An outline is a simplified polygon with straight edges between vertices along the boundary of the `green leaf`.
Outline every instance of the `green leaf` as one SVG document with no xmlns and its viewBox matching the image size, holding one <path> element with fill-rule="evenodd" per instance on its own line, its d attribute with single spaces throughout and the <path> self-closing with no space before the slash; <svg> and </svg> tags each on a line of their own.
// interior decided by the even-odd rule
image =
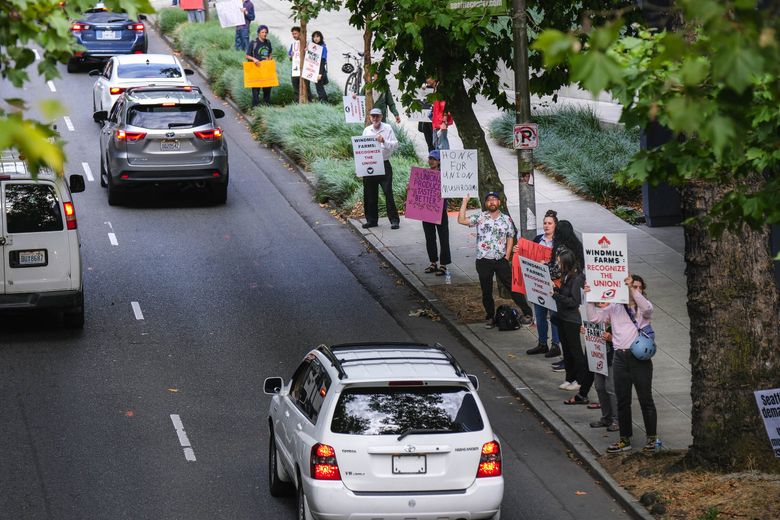
<svg viewBox="0 0 780 520">
<path fill-rule="evenodd" d="M 618 37 L 623 26 L 622 20 L 619 19 L 615 22 L 609 23 L 599 28 L 593 30 L 590 36 L 589 41 L 592 49 L 599 50 L 605 50 L 611 46 Z"/>
<path fill-rule="evenodd" d="M 47 99 L 39 102 L 38 105 L 42 114 L 45 119 L 50 120 L 54 120 L 66 114 L 67 112 L 65 108 L 59 101 L 52 99 Z"/>
<path fill-rule="evenodd" d="M 578 82 L 587 90 L 596 95 L 614 85 L 623 85 L 622 69 L 613 58 L 602 52 L 596 51 L 588 51 L 588 52 L 575 55 L 571 59 L 571 74 L 574 81 Z"/>
<path fill-rule="evenodd" d="M 681 78 L 684 85 L 694 87 L 699 86 L 706 78 L 709 72 L 709 64 L 705 58 L 689 58 L 684 61 L 680 70 L 681 74 Z"/>
<path fill-rule="evenodd" d="M 570 35 L 557 30 L 546 30 L 541 33 L 537 39 L 531 46 L 532 49 L 541 51 L 543 53 L 544 63 L 545 67 L 551 67 L 564 62 L 574 46 L 575 38 Z"/>
<path fill-rule="evenodd" d="M 750 47 L 744 39 L 738 36 L 733 36 L 729 42 L 724 42 L 712 59 L 713 73 L 715 77 L 722 80 L 737 92 L 742 93 L 763 71 L 764 61 L 756 47 Z"/>
<path fill-rule="evenodd" d="M 666 102 L 664 111 L 664 115 L 668 118 L 670 128 L 675 131 L 689 134 L 693 134 L 700 130 L 707 115 L 706 105 L 698 100 L 684 95 L 680 95 L 673 98 Z"/>
<path fill-rule="evenodd" d="M 20 98 L 5 98 L 4 100 L 8 105 L 12 106 L 21 110 L 26 110 L 27 106 L 25 100 Z"/>
<path fill-rule="evenodd" d="M 711 141 L 713 150 L 717 159 L 721 160 L 726 149 L 736 138 L 735 126 L 732 119 L 724 116 L 717 116 L 710 119 L 704 130 Z"/>
</svg>

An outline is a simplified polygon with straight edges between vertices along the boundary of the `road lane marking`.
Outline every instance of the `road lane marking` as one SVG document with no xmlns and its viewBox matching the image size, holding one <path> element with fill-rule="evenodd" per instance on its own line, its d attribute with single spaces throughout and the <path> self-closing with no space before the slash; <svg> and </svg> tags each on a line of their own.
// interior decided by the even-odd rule
<svg viewBox="0 0 780 520">
<path fill-rule="evenodd" d="M 114 246 L 118 246 L 118 241 L 114 232 L 109 232 L 108 235 L 109 240 L 111 245 Z"/>
<path fill-rule="evenodd" d="M 40 55 L 36 49 L 32 49 L 33 52 L 35 56 L 35 60 L 38 61 L 40 60 Z"/>
<path fill-rule="evenodd" d="M 57 91 L 53 81 L 49 80 L 48 82 L 47 80 L 47 85 L 52 93 Z"/>
<path fill-rule="evenodd" d="M 69 116 L 64 116 L 63 118 L 67 128 L 68 128 L 69 131 L 75 131 L 75 130 L 74 126 Z"/>
<path fill-rule="evenodd" d="M 132 309 L 137 320 L 144 320 L 144 317 L 140 307 L 139 303 L 135 301 L 132 301 L 131 304 Z"/>
<path fill-rule="evenodd" d="M 190 442 L 184 429 L 183 424 L 178 414 L 171 414 L 170 416 L 180 443 L 183 449 L 186 461 L 196 461 L 196 458 Z"/>
<path fill-rule="evenodd" d="M 90 167 L 88 163 L 86 162 L 82 162 L 82 166 L 83 168 L 88 181 L 93 182 L 94 182 L 94 178 Z"/>
</svg>

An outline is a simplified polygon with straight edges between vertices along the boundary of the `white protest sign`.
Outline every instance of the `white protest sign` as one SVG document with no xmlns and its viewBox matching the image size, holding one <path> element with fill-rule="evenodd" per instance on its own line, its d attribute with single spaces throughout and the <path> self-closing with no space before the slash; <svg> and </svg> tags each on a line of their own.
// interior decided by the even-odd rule
<svg viewBox="0 0 780 520">
<path fill-rule="evenodd" d="M 343 96 L 343 100 L 346 123 L 365 123 L 366 105 L 365 96 L 358 96 L 354 98 L 351 96 Z"/>
<path fill-rule="evenodd" d="M 440 150 L 441 160 L 441 189 L 443 198 L 461 198 L 467 195 L 475 196 L 478 192 L 478 173 L 477 150 Z"/>
<path fill-rule="evenodd" d="M 301 74 L 301 78 L 314 82 L 318 80 L 323 47 L 314 43 L 310 43 L 307 47 L 305 53 L 303 68 Z"/>
<path fill-rule="evenodd" d="M 769 390 L 755 391 L 754 395 L 770 441 L 775 457 L 780 458 L 780 388 Z"/>
<path fill-rule="evenodd" d="M 242 10 L 243 4 L 241 0 L 220 0 L 216 2 L 216 11 L 222 28 L 233 27 L 240 25 L 244 25 L 246 23 L 244 15 Z"/>
<path fill-rule="evenodd" d="M 385 175 L 381 144 L 377 141 L 375 136 L 352 136 L 353 151 L 355 159 L 356 173 L 357 177 L 378 176 Z"/>
<path fill-rule="evenodd" d="M 555 312 L 557 309 L 556 303 L 551 295 L 554 287 L 550 277 L 549 268 L 546 264 L 534 261 L 524 257 L 520 257 L 521 272 L 522 272 L 526 294 L 528 301 L 542 306 Z"/>
<path fill-rule="evenodd" d="M 584 251 L 586 283 L 590 286 L 590 290 L 587 294 L 587 302 L 628 303 L 628 288 L 624 282 L 629 273 L 628 268 L 628 254 L 626 233 L 583 233 L 582 238 Z"/>
<path fill-rule="evenodd" d="M 605 325 L 593 322 L 585 321 L 583 324 L 585 328 L 585 342 L 586 356 L 588 361 L 589 371 L 608 376 L 607 348 L 606 341 L 603 336 L 605 329 Z"/>
</svg>

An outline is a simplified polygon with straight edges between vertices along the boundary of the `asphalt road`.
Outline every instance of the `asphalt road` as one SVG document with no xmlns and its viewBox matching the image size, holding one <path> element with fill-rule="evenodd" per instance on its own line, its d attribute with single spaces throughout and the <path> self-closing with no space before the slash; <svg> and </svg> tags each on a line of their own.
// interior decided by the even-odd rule
<svg viewBox="0 0 780 520">
<path fill-rule="evenodd" d="M 91 121 L 91 76 L 65 73 L 50 86 L 37 78 L 22 91 L 0 82 L 1 97 L 21 97 L 31 102 L 53 96 L 68 108 L 70 121 L 57 121 L 67 143 L 68 173 L 85 173 L 84 162 L 94 178 L 75 199 L 85 267 L 86 325 L 83 332 L 61 330 L 56 314 L 7 315 L 0 317 L 0 519 L 293 519 L 294 499 L 273 499 L 267 491 L 267 398 L 261 391 L 265 376 L 289 377 L 304 354 L 317 344 L 367 340 L 440 342 L 448 346 L 464 367 L 481 378 L 480 394 L 503 447 L 506 486 L 504 519 L 614 519 L 628 516 L 548 429 L 498 382 L 479 359 L 438 322 L 407 316 L 423 303 L 349 228 L 313 201 L 310 187 L 273 152 L 253 141 L 242 119 L 210 93 L 213 105 L 227 110 L 222 126 L 229 141 L 231 181 L 226 206 L 213 206 L 197 193 L 146 194 L 127 207 L 109 207 L 99 180 L 98 126 Z M 150 52 L 166 52 L 162 43 L 153 33 Z M 192 450 L 183 449 L 176 427 L 184 429 Z"/>
</svg>

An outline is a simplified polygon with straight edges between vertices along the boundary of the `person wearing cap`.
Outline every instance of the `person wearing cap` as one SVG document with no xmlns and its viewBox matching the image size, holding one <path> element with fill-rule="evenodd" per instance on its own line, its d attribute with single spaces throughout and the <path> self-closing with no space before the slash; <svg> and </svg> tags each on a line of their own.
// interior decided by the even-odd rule
<svg viewBox="0 0 780 520">
<path fill-rule="evenodd" d="M 260 25 L 257 30 L 257 38 L 250 43 L 246 53 L 246 59 L 256 64 L 260 64 L 260 61 L 269 60 L 273 59 L 271 42 L 267 39 L 268 33 L 268 27 L 265 25 Z M 270 106 L 271 87 L 262 87 L 263 97 L 263 103 Z M 261 88 L 252 88 L 252 107 L 259 105 L 259 96 Z"/>
<path fill-rule="evenodd" d="M 495 304 L 493 298 L 493 283 L 494 275 L 510 292 L 513 300 L 521 310 L 523 315 L 520 321 L 523 325 L 529 325 L 533 322 L 531 310 L 523 294 L 511 291 L 511 267 L 509 261 L 511 255 L 516 229 L 510 216 L 500 211 L 500 195 L 495 192 L 488 192 L 485 196 L 485 211 L 468 216 L 465 214 L 470 196 L 463 197 L 458 217 L 458 223 L 471 227 L 476 227 L 477 233 L 477 249 L 476 268 L 479 278 L 482 295 L 482 301 L 486 314 L 487 323 L 485 328 L 494 328 Z"/>
<path fill-rule="evenodd" d="M 451 256 L 449 240 L 447 204 L 447 199 L 442 199 L 442 208 L 441 223 L 437 224 L 426 222 L 422 222 L 426 243 L 426 248 L 430 263 L 430 265 L 425 269 L 424 273 L 435 273 L 436 276 L 445 276 L 447 273 L 447 267 L 451 262 Z M 441 159 L 439 150 L 433 150 L 429 152 L 428 161 L 430 170 L 440 171 L 440 163 Z M 441 252 L 440 257 L 437 246 L 436 237 L 438 233 Z"/>
<path fill-rule="evenodd" d="M 365 128 L 362 135 L 375 137 L 382 149 L 385 174 L 381 175 L 363 177 L 363 186 L 364 208 L 366 221 L 362 227 L 367 228 L 376 227 L 378 223 L 378 192 L 380 185 L 385 196 L 387 215 L 391 225 L 391 229 L 398 229 L 400 221 L 392 189 L 392 168 L 389 160 L 392 154 L 398 147 L 399 143 L 391 126 L 382 122 L 382 111 L 374 107 L 369 114 L 371 125 Z"/>
</svg>

